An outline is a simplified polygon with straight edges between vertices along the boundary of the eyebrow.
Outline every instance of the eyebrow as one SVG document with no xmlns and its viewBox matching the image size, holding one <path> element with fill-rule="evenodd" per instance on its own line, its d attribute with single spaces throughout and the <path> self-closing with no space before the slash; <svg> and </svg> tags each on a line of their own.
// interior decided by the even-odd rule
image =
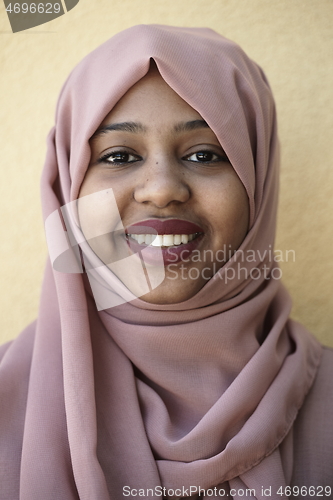
<svg viewBox="0 0 333 500">
<path fill-rule="evenodd" d="M 174 131 L 178 133 L 181 132 L 185 132 L 194 130 L 202 128 L 209 128 L 209 126 L 206 121 L 202 120 L 192 120 L 194 121 L 182 122 L 181 122 L 175 125 L 174 130 Z"/>
<path fill-rule="evenodd" d="M 148 130 L 144 125 L 138 122 L 121 122 L 123 123 L 118 123 L 106 125 L 98 128 L 91 138 L 94 139 L 99 136 L 108 132 L 113 131 L 123 131 L 133 133 L 144 133 Z M 201 128 L 210 128 L 206 121 L 202 120 L 193 120 L 186 122 L 180 122 L 174 126 L 174 132 L 178 133 L 192 131 Z"/>
<path fill-rule="evenodd" d="M 106 133 L 110 131 L 123 131 L 133 133 L 142 133 L 146 132 L 147 129 L 141 123 L 131 122 L 121 122 L 123 123 L 118 123 L 106 125 L 98 128 L 94 134 L 93 133 L 92 139 L 96 138 L 98 136 Z"/>
</svg>

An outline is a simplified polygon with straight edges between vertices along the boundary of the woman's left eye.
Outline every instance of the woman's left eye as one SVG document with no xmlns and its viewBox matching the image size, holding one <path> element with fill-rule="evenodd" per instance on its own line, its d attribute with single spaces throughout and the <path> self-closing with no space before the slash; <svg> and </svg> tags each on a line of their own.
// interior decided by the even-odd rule
<svg viewBox="0 0 333 500">
<path fill-rule="evenodd" d="M 219 155 L 211 151 L 197 151 L 199 152 L 192 153 L 192 154 L 185 157 L 182 159 L 187 160 L 192 162 L 205 163 L 211 163 L 223 161 L 228 161 L 228 157 L 221 155 Z"/>
<path fill-rule="evenodd" d="M 115 164 L 119 165 L 128 163 L 132 163 L 139 160 L 140 158 L 128 152 L 122 151 L 117 151 L 109 153 L 108 153 L 99 159 L 99 162 Z"/>
</svg>

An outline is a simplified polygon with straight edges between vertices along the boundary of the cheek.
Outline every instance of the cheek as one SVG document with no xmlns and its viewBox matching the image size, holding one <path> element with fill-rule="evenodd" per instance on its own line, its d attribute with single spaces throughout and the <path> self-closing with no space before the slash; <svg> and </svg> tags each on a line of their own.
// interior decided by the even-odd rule
<svg viewBox="0 0 333 500">
<path fill-rule="evenodd" d="M 214 229 L 216 239 L 218 240 L 218 247 L 222 244 L 231 245 L 234 249 L 238 248 L 247 234 L 249 221 L 249 208 L 248 197 L 245 189 L 239 179 L 233 177 L 221 187 L 214 189 L 214 193 L 211 192 L 209 207 L 210 213 L 213 214 L 212 221 L 212 225 Z"/>
<path fill-rule="evenodd" d="M 111 174 L 107 169 L 91 167 L 87 172 L 80 189 L 79 197 L 81 197 L 107 190 L 110 190 L 113 194 L 114 199 L 120 212 L 124 211 L 129 204 L 133 197 L 133 191 L 135 184 L 135 179 L 128 175 L 121 173 L 118 175 Z"/>
<path fill-rule="evenodd" d="M 116 232 L 122 231 L 123 227 L 121 219 L 121 208 L 126 198 L 117 196 L 117 191 L 112 184 L 109 179 L 104 176 L 89 172 L 82 184 L 79 195 L 78 206 L 79 222 L 84 235 L 87 240 Z"/>
<path fill-rule="evenodd" d="M 87 171 L 80 188 L 79 197 L 81 197 L 101 191 L 110 187 L 110 183 L 105 175 L 101 169 L 90 167 Z"/>
<path fill-rule="evenodd" d="M 124 229 L 118 206 L 112 188 L 107 188 L 102 190 L 82 196 L 78 201 L 78 207 L 79 221 L 84 237 L 90 247 L 99 258 L 107 265 L 122 259 L 128 256 L 128 248 L 125 241 L 125 236 Z"/>
</svg>

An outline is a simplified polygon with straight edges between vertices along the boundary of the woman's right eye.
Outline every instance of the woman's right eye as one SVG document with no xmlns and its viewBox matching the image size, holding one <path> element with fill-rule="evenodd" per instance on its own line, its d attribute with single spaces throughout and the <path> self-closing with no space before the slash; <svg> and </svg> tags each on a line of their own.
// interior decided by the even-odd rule
<svg viewBox="0 0 333 500">
<path fill-rule="evenodd" d="M 120 165 L 128 163 L 132 163 L 140 160 L 140 157 L 125 151 L 116 151 L 114 152 L 110 152 L 101 157 L 98 161 L 100 163 L 109 163 L 113 164 Z"/>
</svg>

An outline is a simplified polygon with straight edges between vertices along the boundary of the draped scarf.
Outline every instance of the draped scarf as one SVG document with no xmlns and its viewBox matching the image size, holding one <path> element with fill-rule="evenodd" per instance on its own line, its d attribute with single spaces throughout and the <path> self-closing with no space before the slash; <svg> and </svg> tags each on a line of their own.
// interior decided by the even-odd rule
<svg viewBox="0 0 333 500">
<path fill-rule="evenodd" d="M 3 457 L 11 466 L 0 499 L 42 500 L 103 500 L 139 497 L 146 498 L 221 498 L 225 494 L 239 500 L 248 489 L 247 498 L 262 499 L 291 483 L 293 465 L 293 423 L 314 379 L 321 357 L 321 347 L 305 328 L 290 319 L 291 301 L 281 282 L 278 265 L 272 256 L 276 226 L 279 156 L 275 109 L 270 87 L 262 70 L 235 44 L 210 29 L 141 25 L 121 32 L 88 55 L 71 73 L 61 92 L 57 108 L 55 127 L 50 131 L 41 192 L 45 220 L 62 206 L 76 200 L 90 159 L 89 140 L 104 118 L 127 91 L 148 72 L 151 58 L 168 85 L 203 117 L 217 137 L 248 194 L 250 213 L 250 228 L 240 248 L 194 297 L 178 304 L 154 305 L 137 298 L 114 307 L 98 310 L 86 274 L 58 272 L 47 262 L 37 322 L 7 348 L 0 365 L 1 397 L 9 393 L 19 394 L 3 409 L 0 425 L 13 439 L 5 440 Z M 102 266 L 101 273 L 106 284 L 114 279 L 111 270 Z M 243 259 L 250 250 L 252 259 Z"/>
</svg>

